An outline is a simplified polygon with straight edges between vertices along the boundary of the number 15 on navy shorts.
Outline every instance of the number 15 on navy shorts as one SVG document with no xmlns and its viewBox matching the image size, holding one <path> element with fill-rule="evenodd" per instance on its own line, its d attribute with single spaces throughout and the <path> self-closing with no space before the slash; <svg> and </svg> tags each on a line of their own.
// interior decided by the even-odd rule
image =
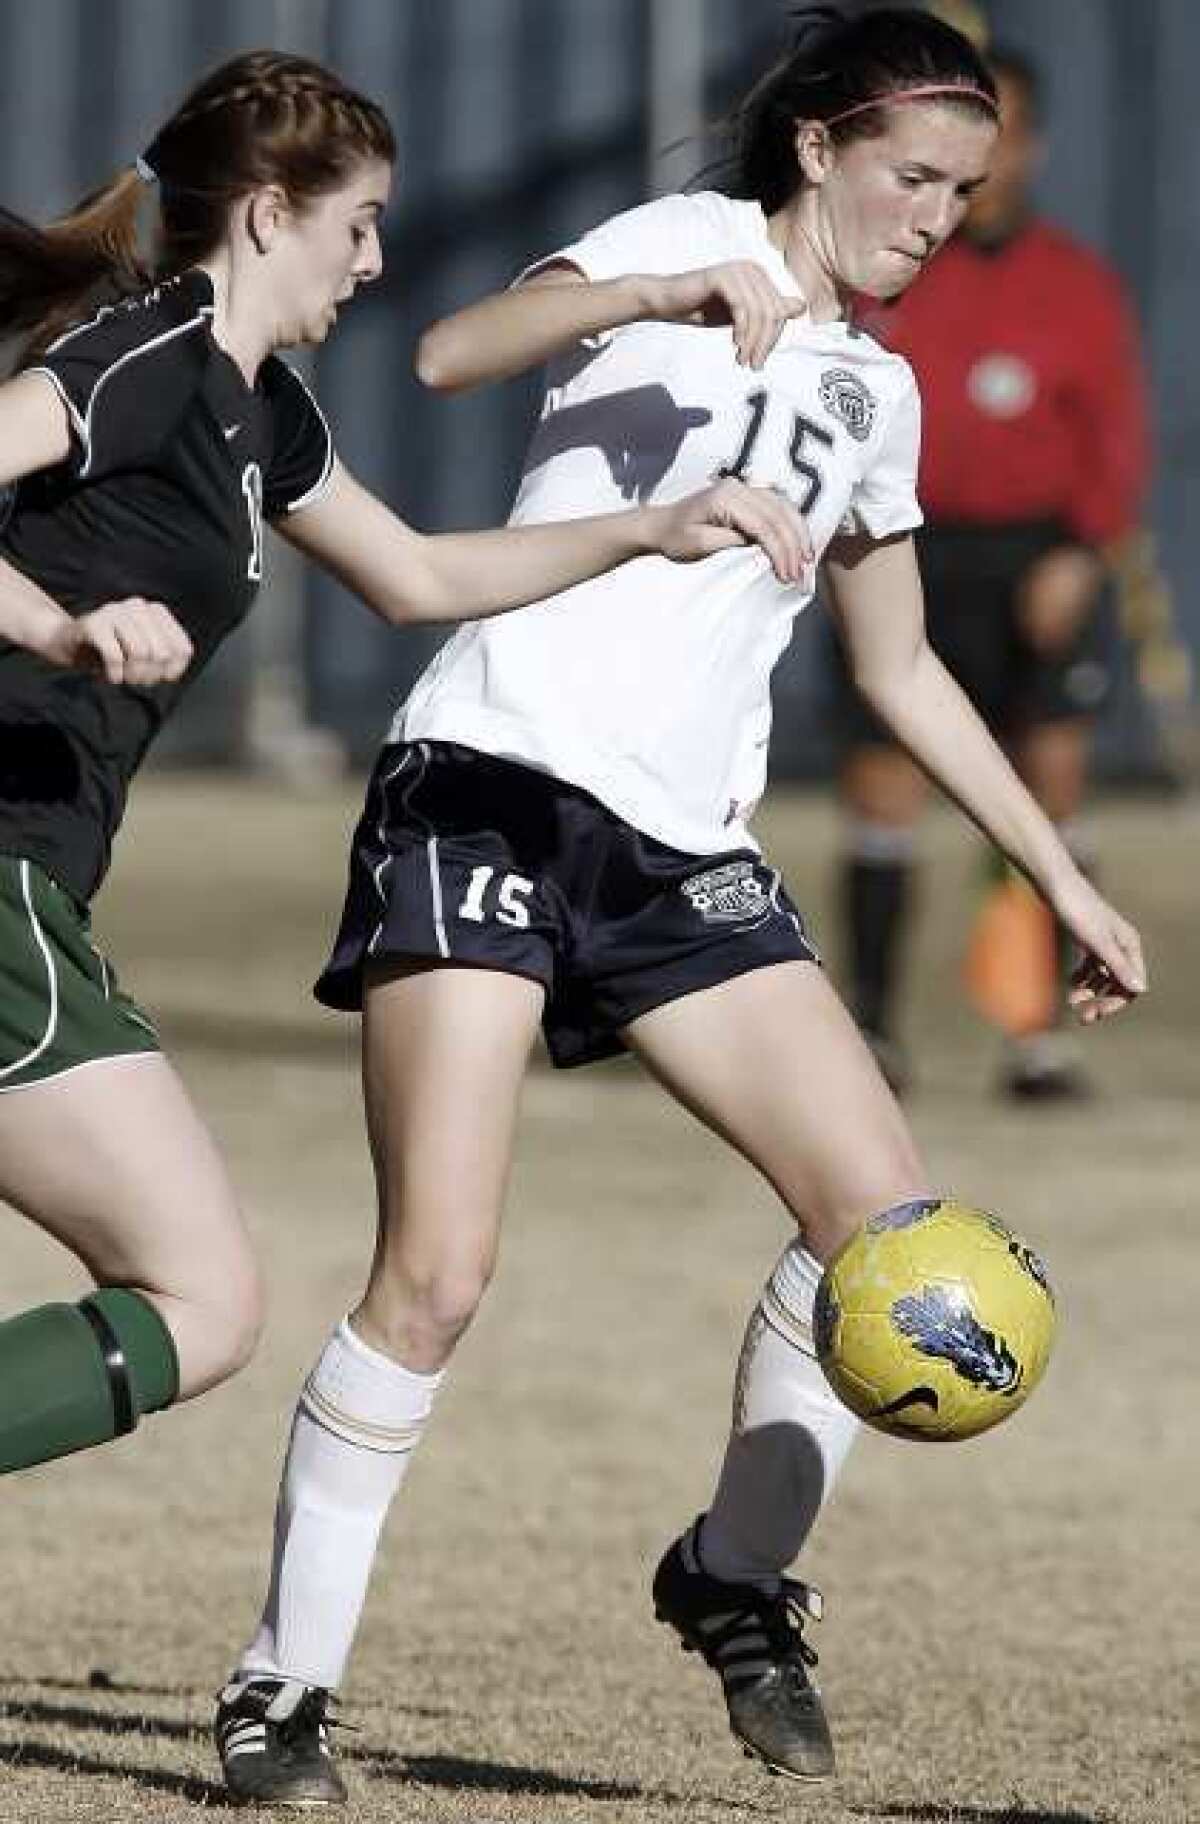
<svg viewBox="0 0 1200 1824">
<path fill-rule="evenodd" d="M 542 1024 L 552 1059 L 562 1067 L 620 1054 L 622 1027 L 656 1007 L 766 965 L 819 960 L 776 870 L 749 849 L 702 856 L 681 853 L 629 826 L 585 791 L 530 768 L 450 743 L 422 742 L 386 746 L 375 768 L 352 846 L 347 897 L 333 950 L 314 992 L 325 1005 L 350 1011 L 361 1007 L 366 973 L 412 961 L 495 968 L 534 979 L 547 990 Z"/>
</svg>

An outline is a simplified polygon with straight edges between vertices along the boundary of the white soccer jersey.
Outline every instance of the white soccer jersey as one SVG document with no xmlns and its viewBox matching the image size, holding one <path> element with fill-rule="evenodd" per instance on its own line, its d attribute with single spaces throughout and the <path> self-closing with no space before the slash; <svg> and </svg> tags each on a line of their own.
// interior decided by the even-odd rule
<svg viewBox="0 0 1200 1824">
<path fill-rule="evenodd" d="M 745 826 L 765 784 L 771 672 L 812 589 L 780 585 L 761 551 L 745 547 L 690 564 L 645 557 L 519 611 L 464 625 L 434 659 L 395 718 L 391 739 L 448 739 L 538 768 L 586 789 L 629 823 L 677 849 L 703 854 L 754 842 Z M 576 347 L 550 365 L 542 417 L 532 439 L 511 523 L 545 522 L 676 500 L 728 472 L 787 493 L 806 513 L 819 556 L 837 530 L 855 527 L 879 538 L 917 526 L 918 396 L 908 364 L 845 323 L 815 324 L 792 320 L 761 371 L 738 365 L 731 330 L 639 321 Z M 674 273 L 734 260 L 756 260 L 783 293 L 798 290 L 757 203 L 701 193 L 666 197 L 617 216 L 554 256 L 598 281 L 636 272 Z"/>
</svg>

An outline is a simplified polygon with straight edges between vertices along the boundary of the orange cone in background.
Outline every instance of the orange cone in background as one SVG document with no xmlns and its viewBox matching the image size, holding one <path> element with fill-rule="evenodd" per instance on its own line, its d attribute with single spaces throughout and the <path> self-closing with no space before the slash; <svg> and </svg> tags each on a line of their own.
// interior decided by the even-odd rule
<svg viewBox="0 0 1200 1824">
<path fill-rule="evenodd" d="M 1054 918 L 1049 908 L 1023 877 L 1008 871 L 986 890 L 970 934 L 963 966 L 964 987 L 977 1010 L 1009 1036 L 1017 1037 L 1048 1029 L 1057 1016 L 1058 976 Z"/>
</svg>

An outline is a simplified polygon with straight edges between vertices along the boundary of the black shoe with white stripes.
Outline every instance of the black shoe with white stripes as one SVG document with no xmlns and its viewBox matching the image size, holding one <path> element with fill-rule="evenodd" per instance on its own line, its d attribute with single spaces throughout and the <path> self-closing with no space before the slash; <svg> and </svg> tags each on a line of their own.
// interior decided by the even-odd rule
<svg viewBox="0 0 1200 1824">
<path fill-rule="evenodd" d="M 348 1792 L 335 1766 L 328 1739 L 330 1693 L 323 1689 L 268 1675 L 253 1675 L 234 1680 L 221 1692 L 213 1730 L 227 1788 L 236 1800 L 303 1808 L 345 1804 Z"/>
<path fill-rule="evenodd" d="M 820 1593 L 790 1578 L 781 1578 L 778 1592 L 765 1593 L 753 1585 L 723 1582 L 701 1568 L 696 1544 L 701 1522 L 697 1521 L 663 1556 L 653 1580 L 653 1598 L 657 1618 L 675 1629 L 686 1651 L 697 1651 L 721 1679 L 732 1732 L 750 1757 L 762 1760 L 770 1771 L 808 1782 L 823 1779 L 835 1772 L 834 1751 L 819 1692 L 808 1674 L 818 1656 L 801 1635 L 802 1621 L 821 1619 Z"/>
</svg>

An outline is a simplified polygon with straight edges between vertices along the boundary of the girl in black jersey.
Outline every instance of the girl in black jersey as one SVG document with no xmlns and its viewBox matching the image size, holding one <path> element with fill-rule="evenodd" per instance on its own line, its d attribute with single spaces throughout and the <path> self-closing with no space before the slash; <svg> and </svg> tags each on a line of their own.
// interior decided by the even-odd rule
<svg viewBox="0 0 1200 1824">
<path fill-rule="evenodd" d="M 77 1254 L 97 1284 L 80 1305 L 52 1304 L 0 1322 L 0 1470 L 15 1470 L 128 1432 L 142 1415 L 212 1386 L 248 1359 L 262 1319 L 258 1278 L 236 1202 L 213 1144 L 141 1012 L 88 941 L 87 904 L 104 874 L 131 777 L 183 689 L 251 606 L 263 571 L 263 524 L 268 520 L 393 623 L 490 615 L 553 592 L 647 550 L 685 561 L 749 541 L 762 543 L 781 576 L 799 573 L 804 528 L 789 507 L 735 483 L 670 507 L 523 531 L 426 538 L 408 528 L 339 465 L 321 412 L 276 349 L 324 341 L 341 306 L 381 271 L 379 221 L 387 200 L 395 141 L 381 109 L 311 62 L 263 51 L 230 62 L 201 83 L 160 130 L 138 164 L 46 231 L 0 218 L 0 328 L 33 332 L 20 373 L 0 389 L 0 478 L 11 498 L 0 545 L 0 1196 Z M 156 186 L 161 246 L 152 271 L 137 252 L 136 215 L 148 183 Z"/>
<path fill-rule="evenodd" d="M 829 1776 L 835 1758 L 801 1623 L 815 1595 L 786 1577 L 850 1446 L 855 1420 L 835 1399 L 815 1360 L 811 1316 L 822 1263 L 869 1216 L 929 1195 L 927 1173 L 900 1111 L 812 953 L 788 896 L 741 823 L 764 775 L 769 669 L 814 583 L 778 590 L 749 553 L 730 553 L 686 579 L 647 564 L 500 623 L 462 630 L 415 687 L 380 758 L 353 848 L 345 914 L 318 995 L 363 1013 L 364 1082 L 379 1205 L 379 1237 L 362 1301 L 333 1332 L 305 1382 L 291 1432 L 265 1607 L 219 1705 L 216 1737 L 235 1794 L 327 1803 L 345 1795 L 322 1733 L 328 1691 L 340 1683 L 365 1597 L 374 1544 L 458 1342 L 493 1271 L 521 1078 L 539 1021 L 556 1063 L 577 1064 L 623 1049 L 766 1177 L 798 1226 L 750 1320 L 737 1380 L 734 1428 L 709 1512 L 665 1551 L 652 1587 L 655 1610 L 719 1675 L 733 1733 L 772 1768 L 806 1780 Z M 993 82 L 966 40 L 922 10 L 882 7 L 855 18 L 805 7 L 801 41 L 746 104 L 734 193 L 663 197 L 617 218 L 422 337 L 418 371 L 447 390 L 555 360 L 516 508 L 525 521 L 556 517 L 575 496 L 653 495 L 727 469 L 765 477 L 803 505 L 864 690 L 907 745 L 1052 898 L 1089 958 L 1077 995 L 1085 1019 L 1115 1013 L 1144 987 L 1138 934 L 1090 888 L 926 647 L 915 560 L 916 399 L 911 374 L 847 321 L 847 294 L 899 292 L 951 231 L 988 168 L 997 114 Z"/>
</svg>

